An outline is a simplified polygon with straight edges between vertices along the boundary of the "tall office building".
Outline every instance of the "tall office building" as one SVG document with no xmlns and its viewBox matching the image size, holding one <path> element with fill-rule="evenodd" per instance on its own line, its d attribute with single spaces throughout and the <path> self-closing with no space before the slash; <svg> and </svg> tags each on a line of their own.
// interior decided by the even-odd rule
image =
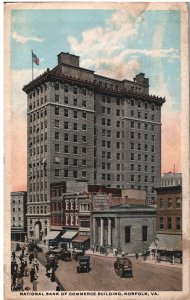
<svg viewBox="0 0 190 300">
<path fill-rule="evenodd" d="M 160 186 L 161 166 L 161 107 L 166 99 L 149 95 L 149 81 L 142 72 L 136 76 L 132 82 L 126 79 L 121 81 L 97 75 L 91 70 L 79 67 L 79 57 L 68 53 L 61 52 L 58 56 L 58 65 L 53 69 L 45 72 L 25 86 L 23 90 L 27 93 L 28 157 L 28 196 L 27 209 L 28 231 L 29 237 L 43 238 L 50 229 L 50 184 L 62 181 L 77 180 L 86 180 L 90 184 L 99 184 L 111 187 L 118 187 L 147 190 L 147 199 L 153 202 L 155 197 L 154 186 Z"/>
</svg>

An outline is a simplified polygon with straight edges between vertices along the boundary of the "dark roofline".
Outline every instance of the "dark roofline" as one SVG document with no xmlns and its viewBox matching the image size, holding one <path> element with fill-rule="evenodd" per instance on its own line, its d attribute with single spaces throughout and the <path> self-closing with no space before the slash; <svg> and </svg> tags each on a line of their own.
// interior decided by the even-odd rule
<svg viewBox="0 0 190 300">
<path fill-rule="evenodd" d="M 182 191 L 182 186 L 180 185 L 176 185 L 178 186 L 172 186 L 162 187 L 158 187 L 154 189 L 159 193 L 160 192 L 167 192 L 178 191 Z"/>
</svg>

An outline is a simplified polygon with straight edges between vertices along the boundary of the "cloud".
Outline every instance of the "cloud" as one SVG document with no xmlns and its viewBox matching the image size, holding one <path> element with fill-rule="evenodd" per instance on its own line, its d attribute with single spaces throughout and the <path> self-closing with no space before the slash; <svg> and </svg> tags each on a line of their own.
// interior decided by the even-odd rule
<svg viewBox="0 0 190 300">
<path fill-rule="evenodd" d="M 33 36 L 29 37 L 21 35 L 20 36 L 17 32 L 13 32 L 12 36 L 16 41 L 17 42 L 23 44 L 24 44 L 29 41 L 42 42 L 44 41 L 44 39 L 40 37 L 36 36 L 32 37 Z"/>
</svg>

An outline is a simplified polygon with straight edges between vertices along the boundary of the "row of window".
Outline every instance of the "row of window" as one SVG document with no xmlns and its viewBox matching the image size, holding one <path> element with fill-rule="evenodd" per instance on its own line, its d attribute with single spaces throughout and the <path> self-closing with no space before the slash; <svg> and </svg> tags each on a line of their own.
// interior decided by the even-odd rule
<svg viewBox="0 0 190 300">
<path fill-rule="evenodd" d="M 149 182 L 149 179 L 151 182 L 155 182 L 155 176 L 150 176 L 150 178 L 146 175 L 144 176 L 140 175 L 136 175 L 136 176 L 133 174 L 131 174 L 131 178 L 130 179 L 132 182 L 137 180 L 139 182 L 143 181 L 144 178 L 144 182 Z"/>
<path fill-rule="evenodd" d="M 32 99 L 33 96 L 34 98 L 37 94 L 38 97 L 39 93 L 43 93 L 43 91 L 47 91 L 47 86 L 45 83 L 42 87 L 41 85 L 40 88 L 38 88 L 29 94 L 29 98 Z"/>
<path fill-rule="evenodd" d="M 39 134 L 33 137 L 33 139 L 31 138 L 29 142 L 29 144 L 30 148 L 33 142 L 33 144 L 37 143 L 42 142 L 47 140 L 47 132 L 43 133 L 42 132 L 39 136 Z"/>
<path fill-rule="evenodd" d="M 165 222 L 164 221 L 164 217 L 160 217 L 159 220 L 159 229 L 162 230 L 166 228 L 167 228 L 167 230 L 181 230 L 181 217 L 167 217 L 167 220 L 165 217 Z M 165 228 L 164 224 L 164 222 L 166 226 Z"/>
<path fill-rule="evenodd" d="M 139 100 L 138 101 L 133 99 L 132 98 L 130 102 L 131 106 L 133 106 L 137 105 L 138 108 L 142 108 L 147 109 L 150 107 L 152 111 L 154 111 L 156 107 L 154 104 L 150 104 L 146 102 L 143 102 Z"/>
<path fill-rule="evenodd" d="M 64 141 L 69 142 L 71 138 L 71 136 L 69 140 L 69 133 L 64 133 Z M 79 139 L 78 135 L 72 135 L 72 138 L 73 142 L 78 142 L 79 140 Z M 55 132 L 54 138 L 56 139 L 54 140 L 60 140 L 60 132 Z M 87 141 L 87 136 L 85 135 L 81 137 L 81 141 L 86 143 Z"/>
<path fill-rule="evenodd" d="M 38 98 L 36 102 L 35 100 L 31 103 L 29 103 L 29 110 L 35 109 L 36 108 L 46 103 L 47 103 L 47 95 L 44 95 L 46 96 L 39 98 L 41 99 Z"/>
<path fill-rule="evenodd" d="M 144 124 L 144 128 L 142 129 L 147 130 L 155 131 L 155 125 L 153 125 L 145 123 L 141 124 L 143 123 L 138 122 L 137 124 L 137 128 L 140 129 L 141 129 L 143 124 Z M 134 130 L 135 126 L 135 121 L 131 121 L 131 128 L 133 128 Z"/>
<path fill-rule="evenodd" d="M 40 214 L 47 213 L 47 207 L 45 206 L 32 206 L 34 207 L 30 206 L 29 209 L 30 214 L 37 214 L 42 213 Z"/>
<path fill-rule="evenodd" d="M 79 177 L 79 172 L 76 170 L 72 171 L 74 172 L 71 171 L 70 173 L 72 173 L 72 176 L 74 179 L 80 178 Z M 64 171 L 63 169 L 63 176 L 66 178 L 71 177 L 70 175 L 69 177 L 69 170 L 65 169 Z M 54 176 L 56 177 L 60 177 L 60 169 L 55 169 L 54 172 Z M 87 178 L 87 173 L 86 171 L 82 171 L 81 174 L 82 178 Z"/>
<path fill-rule="evenodd" d="M 78 106 L 79 102 L 78 104 L 78 100 L 74 95 L 73 101 L 74 102 L 70 103 L 69 98 L 68 96 L 64 96 L 64 104 L 67 104 L 65 105 L 69 104 L 69 105 L 73 104 L 73 106 Z M 85 108 L 87 107 L 87 103 L 85 99 L 82 99 L 81 105 L 84 109 Z M 56 103 L 60 102 L 60 95 L 55 95 L 55 102 L 58 102 Z"/>
<path fill-rule="evenodd" d="M 148 156 L 146 153 L 145 155 L 132 153 L 130 154 L 130 158 L 132 161 L 136 159 L 139 161 L 141 161 L 144 157 L 144 161 L 148 161 Z M 155 156 L 153 155 L 151 155 L 151 162 L 153 162 L 154 164 L 155 160 Z"/>
<path fill-rule="evenodd" d="M 71 165 L 71 161 L 72 161 L 72 165 L 75 166 L 75 167 L 80 165 L 85 166 L 87 165 L 87 160 L 85 159 L 80 160 L 78 159 L 70 159 L 65 157 L 64 160 L 64 165 L 66 166 Z"/>
<path fill-rule="evenodd" d="M 146 111 L 143 115 L 143 117 L 141 111 L 138 111 L 136 116 L 134 109 L 133 111 L 132 109 L 130 113 L 131 117 L 135 117 L 140 118 L 144 117 L 145 120 L 149 119 L 148 118 L 148 114 Z M 154 121 L 155 119 L 155 115 L 153 114 L 151 114 L 151 120 Z"/>
<path fill-rule="evenodd" d="M 45 129 L 43 128 L 47 128 L 47 120 L 44 122 L 39 123 L 41 124 L 36 124 L 32 126 L 34 127 L 30 126 L 30 130 L 29 133 L 31 134 L 36 132 L 40 132 L 38 131 Z"/>
<path fill-rule="evenodd" d="M 79 147 L 77 146 L 73 146 L 73 154 L 77 155 L 78 153 L 79 155 Z M 59 144 L 55 144 L 55 148 L 54 148 L 56 153 L 60 153 L 60 145 Z M 81 150 L 82 154 L 87 154 L 87 148 L 86 147 L 82 147 Z M 76 135 L 76 140 L 73 141 L 77 142 L 77 137 Z"/>
<path fill-rule="evenodd" d="M 66 199 L 65 201 L 65 205 L 64 202 L 60 203 L 62 202 L 57 202 L 53 201 L 52 204 L 52 211 L 56 211 L 59 210 L 61 211 L 65 206 L 65 211 L 72 210 L 78 210 L 78 199 Z"/>
<path fill-rule="evenodd" d="M 30 192 L 35 191 L 43 190 L 46 189 L 44 184 L 43 186 L 42 184 L 42 188 L 40 190 L 40 184 L 37 180 L 37 182 L 30 182 L 29 189 Z M 47 201 L 47 196 L 45 193 L 44 198 L 44 200 Z M 40 201 L 44 201 L 43 200 L 43 194 L 41 194 L 41 199 Z M 37 195 L 37 197 L 36 201 L 39 201 L 39 199 L 38 196 L 40 195 Z"/>
<path fill-rule="evenodd" d="M 141 171 L 148 172 L 148 165 L 143 165 L 145 166 L 139 165 L 136 166 L 133 164 L 130 165 L 130 170 L 133 171 L 135 171 L 135 166 L 137 171 Z M 151 166 L 149 169 L 151 172 L 155 172 L 155 166 Z"/>
<path fill-rule="evenodd" d="M 41 147 L 37 146 L 36 149 L 34 146 L 34 148 L 29 150 L 30 156 L 35 155 L 40 155 L 38 154 L 42 153 L 40 154 L 47 153 L 47 144 L 43 145 L 39 146 Z"/>
<path fill-rule="evenodd" d="M 134 149 L 139 150 L 149 151 L 148 150 L 148 144 L 144 144 L 144 147 L 142 147 L 143 145 L 139 143 L 138 144 L 132 143 L 130 143 L 130 149 L 132 150 L 136 150 Z M 155 146 L 153 145 L 149 145 L 150 149 L 151 147 L 151 152 L 154 152 L 155 150 Z M 145 149 L 142 149 L 143 148 Z"/>
<path fill-rule="evenodd" d="M 40 109 L 42 110 L 38 111 L 35 113 L 29 115 L 30 122 L 38 120 L 44 117 L 45 116 L 47 116 L 47 112 L 46 108 L 44 109 Z"/>
<path fill-rule="evenodd" d="M 57 225 L 74 226 L 78 226 L 78 214 L 70 213 L 71 214 L 66 213 L 65 216 L 65 218 L 63 216 L 57 215 L 52 215 L 52 225 Z M 64 219 L 65 219 L 65 223 L 64 224 Z"/>
<path fill-rule="evenodd" d="M 164 199 L 159 199 L 159 208 L 165 208 L 163 207 L 172 208 L 181 208 L 181 199 L 182 198 L 178 197 L 174 199 L 170 198 L 168 198 L 165 202 Z"/>
<path fill-rule="evenodd" d="M 130 243 L 131 241 L 131 232 L 132 226 L 126 226 L 125 229 L 125 243 Z M 144 225 L 142 227 L 142 242 L 147 242 L 148 238 L 148 226 Z"/>
<path fill-rule="evenodd" d="M 30 195 L 30 202 L 40 202 L 47 201 L 47 194 L 39 194 L 41 195 L 37 194 L 38 195 L 33 194 L 35 195 Z M 31 192 L 32 190 L 32 185 L 31 187 Z"/>
<path fill-rule="evenodd" d="M 77 94 L 81 92 L 82 94 L 86 96 L 87 95 L 87 91 L 86 88 L 83 88 L 79 89 L 78 87 L 74 86 L 70 86 L 66 84 L 64 86 L 60 85 L 57 81 L 54 85 L 55 90 L 57 90 L 57 91 L 63 88 L 65 93 L 69 92 L 73 92 L 73 94 Z"/>
</svg>

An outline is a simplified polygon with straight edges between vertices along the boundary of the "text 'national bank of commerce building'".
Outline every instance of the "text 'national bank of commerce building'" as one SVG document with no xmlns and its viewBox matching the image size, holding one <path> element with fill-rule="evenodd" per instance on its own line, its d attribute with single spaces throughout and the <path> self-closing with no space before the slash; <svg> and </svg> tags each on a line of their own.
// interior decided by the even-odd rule
<svg viewBox="0 0 190 300">
<path fill-rule="evenodd" d="M 50 231 L 50 184 L 62 181 L 79 180 L 86 180 L 90 184 L 97 184 L 128 189 L 139 189 L 146 190 L 148 203 L 155 202 L 155 192 L 154 187 L 160 186 L 161 166 L 161 107 L 166 99 L 149 95 L 149 80 L 141 73 L 135 76 L 134 81 L 125 79 L 120 81 L 95 74 L 93 71 L 79 67 L 79 57 L 68 53 L 61 52 L 58 56 L 58 65 L 52 70 L 48 70 L 25 86 L 23 90 L 27 93 L 27 100 L 28 172 L 28 195 L 27 206 L 28 234 L 32 236 L 35 230 L 37 235 L 41 234 L 43 238 Z"/>
</svg>

